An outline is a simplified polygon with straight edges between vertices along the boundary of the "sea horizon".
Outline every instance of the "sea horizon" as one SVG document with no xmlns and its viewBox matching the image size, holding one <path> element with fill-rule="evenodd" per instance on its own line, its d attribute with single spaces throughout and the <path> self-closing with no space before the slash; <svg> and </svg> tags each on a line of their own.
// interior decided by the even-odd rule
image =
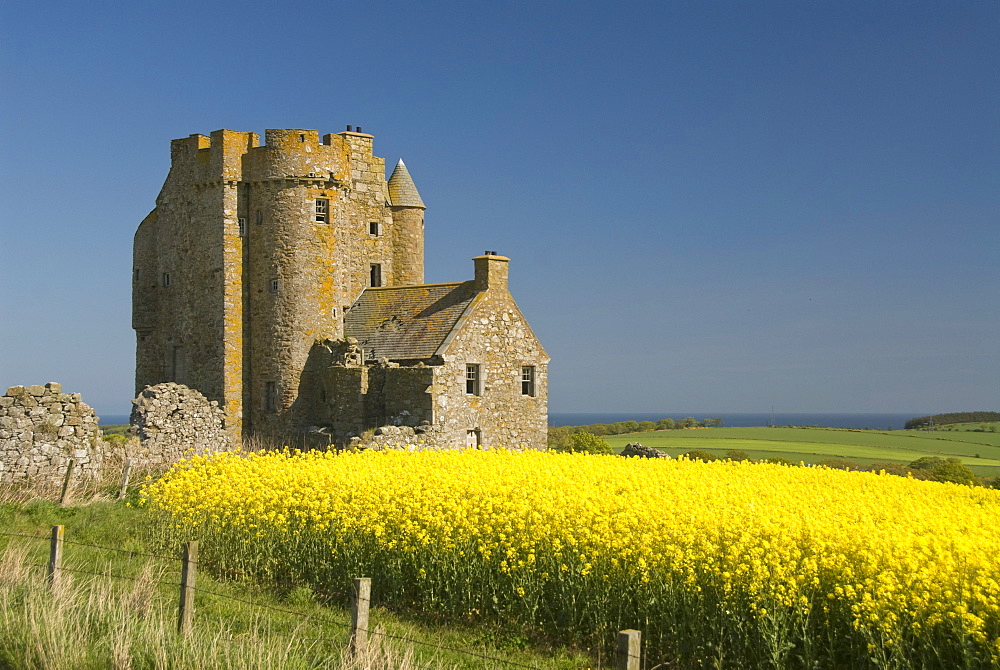
<svg viewBox="0 0 1000 670">
<path fill-rule="evenodd" d="M 767 413 L 703 412 L 683 413 L 615 412 L 550 412 L 548 416 L 549 425 L 555 427 L 615 423 L 625 421 L 657 421 L 668 417 L 678 421 L 690 416 L 698 420 L 721 418 L 725 427 L 786 426 L 818 426 L 834 428 L 893 430 L 902 429 L 906 421 L 923 415 L 911 413 L 798 413 L 779 412 Z M 100 417 L 101 426 L 128 424 L 129 415 L 107 414 Z"/>
<path fill-rule="evenodd" d="M 756 413 L 712 412 L 679 413 L 617 412 L 567 413 L 549 412 L 549 426 L 570 426 L 615 423 L 625 421 L 657 421 L 666 417 L 678 421 L 690 416 L 698 420 L 721 418 L 723 427 L 788 426 L 816 426 L 840 428 L 892 430 L 902 429 L 906 421 L 923 415 L 910 413 L 818 413 L 760 412 Z"/>
</svg>

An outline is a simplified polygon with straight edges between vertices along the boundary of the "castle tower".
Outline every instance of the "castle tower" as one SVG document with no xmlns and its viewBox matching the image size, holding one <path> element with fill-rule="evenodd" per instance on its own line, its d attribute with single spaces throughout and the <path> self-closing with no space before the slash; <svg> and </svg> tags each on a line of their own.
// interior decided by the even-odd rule
<svg viewBox="0 0 1000 670">
<path fill-rule="evenodd" d="M 399 160 L 388 182 L 392 218 L 396 231 L 394 246 L 394 272 L 393 283 L 399 285 L 414 285 L 423 283 L 424 249 L 424 214 L 425 206 L 403 160 Z"/>
<path fill-rule="evenodd" d="M 187 384 L 220 403 L 234 438 L 252 432 L 280 432 L 308 414 L 299 398 L 301 375 L 315 342 L 343 336 L 344 311 L 365 288 L 423 281 L 423 204 L 408 174 L 399 178 L 401 205 L 392 202 L 383 159 L 372 155 L 373 136 L 348 127 L 348 131 L 322 136 L 309 129 L 266 130 L 264 146 L 257 134 L 223 130 L 173 141 L 170 170 L 152 213 L 141 223 L 135 235 L 133 278 L 133 325 L 137 334 L 136 389 L 169 380 Z"/>
</svg>

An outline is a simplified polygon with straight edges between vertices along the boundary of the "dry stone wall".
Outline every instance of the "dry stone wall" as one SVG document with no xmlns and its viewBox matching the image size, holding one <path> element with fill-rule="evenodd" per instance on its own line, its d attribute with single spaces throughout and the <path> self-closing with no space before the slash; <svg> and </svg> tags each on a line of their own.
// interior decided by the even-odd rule
<svg viewBox="0 0 1000 670">
<path fill-rule="evenodd" d="M 209 401 L 199 392 L 177 383 L 164 383 L 145 388 L 133 402 L 133 408 L 130 419 L 133 433 L 139 438 L 141 447 L 134 456 L 149 465 L 169 465 L 186 455 L 228 450 L 233 447 L 225 425 L 225 415 L 217 401 Z"/>
<path fill-rule="evenodd" d="M 70 460 L 75 460 L 74 472 L 83 477 L 94 477 L 101 472 L 106 449 L 94 410 L 84 403 L 79 393 L 63 393 L 59 383 L 48 383 L 44 385 L 12 386 L 0 400 L 0 483 L 59 484 L 64 477 Z"/>
</svg>

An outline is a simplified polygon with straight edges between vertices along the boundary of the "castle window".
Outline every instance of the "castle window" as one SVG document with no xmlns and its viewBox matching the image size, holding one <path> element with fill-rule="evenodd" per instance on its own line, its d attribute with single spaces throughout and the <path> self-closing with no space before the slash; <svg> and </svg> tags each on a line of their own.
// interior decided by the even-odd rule
<svg viewBox="0 0 1000 670">
<path fill-rule="evenodd" d="M 272 279 L 270 282 L 269 289 L 271 293 L 278 293 L 280 284 L 278 279 Z"/>
<path fill-rule="evenodd" d="M 467 430 L 467 442 L 466 446 L 469 448 L 474 448 L 478 449 L 481 445 L 482 441 L 481 436 L 481 430 Z"/>
<path fill-rule="evenodd" d="M 257 224 L 261 224 L 263 219 L 263 215 L 262 211 L 258 210 L 256 213 L 256 222 Z"/>
<path fill-rule="evenodd" d="M 315 221 L 318 222 L 324 223 L 328 222 L 328 217 L 329 199 L 321 199 L 319 198 L 315 200 Z"/>
<path fill-rule="evenodd" d="M 301 142 L 305 142 L 305 135 L 303 134 L 299 134 L 299 141 Z"/>
<path fill-rule="evenodd" d="M 374 287 L 378 287 L 382 286 L 382 279 L 381 264 L 371 264 L 370 275 L 370 281 L 369 286 Z"/>
<path fill-rule="evenodd" d="M 369 222 L 369 234 L 373 236 L 379 236 L 379 222 Z"/>
<path fill-rule="evenodd" d="M 168 272 L 163 272 L 161 280 L 162 286 L 167 287 L 171 286 L 171 274 Z"/>
<path fill-rule="evenodd" d="M 481 395 L 481 373 L 479 364 L 467 364 L 465 377 L 466 383 L 466 394 L 471 395 Z"/>
<path fill-rule="evenodd" d="M 521 395 L 535 397 L 535 366 L 521 366 Z"/>
<path fill-rule="evenodd" d="M 265 381 L 263 404 L 264 411 L 269 412 L 277 412 L 277 384 L 273 381 Z"/>
<path fill-rule="evenodd" d="M 246 233 L 246 217 L 238 217 L 238 237 L 244 237 Z"/>
<path fill-rule="evenodd" d="M 176 383 L 184 383 L 185 379 L 184 369 L 185 355 L 184 346 L 173 346 L 171 350 L 170 375 L 172 381 Z"/>
<path fill-rule="evenodd" d="M 139 268 L 134 268 L 133 271 L 133 281 L 136 282 L 139 280 Z"/>
</svg>

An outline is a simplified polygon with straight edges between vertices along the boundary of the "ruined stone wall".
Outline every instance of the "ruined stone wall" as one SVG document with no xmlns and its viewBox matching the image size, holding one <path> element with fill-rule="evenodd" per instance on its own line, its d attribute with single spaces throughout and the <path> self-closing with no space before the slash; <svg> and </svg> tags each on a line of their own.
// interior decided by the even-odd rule
<svg viewBox="0 0 1000 670">
<path fill-rule="evenodd" d="M 210 401 L 197 391 L 176 383 L 164 383 L 145 388 L 133 402 L 133 409 L 130 418 L 133 433 L 139 438 L 141 447 L 137 452 L 127 454 L 145 465 L 168 465 L 187 455 L 229 450 L 233 445 L 225 427 L 225 416 L 217 401 Z"/>
<path fill-rule="evenodd" d="M 405 426 L 416 427 L 425 423 L 433 423 L 433 400 L 434 368 L 421 364 L 414 366 L 380 366 L 372 369 L 372 381 L 369 386 L 369 395 L 374 396 L 375 378 L 378 379 L 378 393 L 381 412 L 370 416 L 369 422 L 375 426 Z"/>
<path fill-rule="evenodd" d="M 74 472 L 83 477 L 96 477 L 102 469 L 106 446 L 102 439 L 94 411 L 81 400 L 80 393 L 64 394 L 59 383 L 40 385 L 10 387 L 0 401 L 0 483 L 18 482 L 57 485 L 63 480 L 70 459 L 75 460 Z"/>
<path fill-rule="evenodd" d="M 368 369 L 360 366 L 349 367 L 341 366 L 330 366 L 324 374 L 323 411 L 317 415 L 316 423 L 330 428 L 332 435 L 337 443 L 344 443 L 348 437 L 360 435 L 367 427 L 365 423 L 365 398 L 368 388 Z"/>
</svg>

